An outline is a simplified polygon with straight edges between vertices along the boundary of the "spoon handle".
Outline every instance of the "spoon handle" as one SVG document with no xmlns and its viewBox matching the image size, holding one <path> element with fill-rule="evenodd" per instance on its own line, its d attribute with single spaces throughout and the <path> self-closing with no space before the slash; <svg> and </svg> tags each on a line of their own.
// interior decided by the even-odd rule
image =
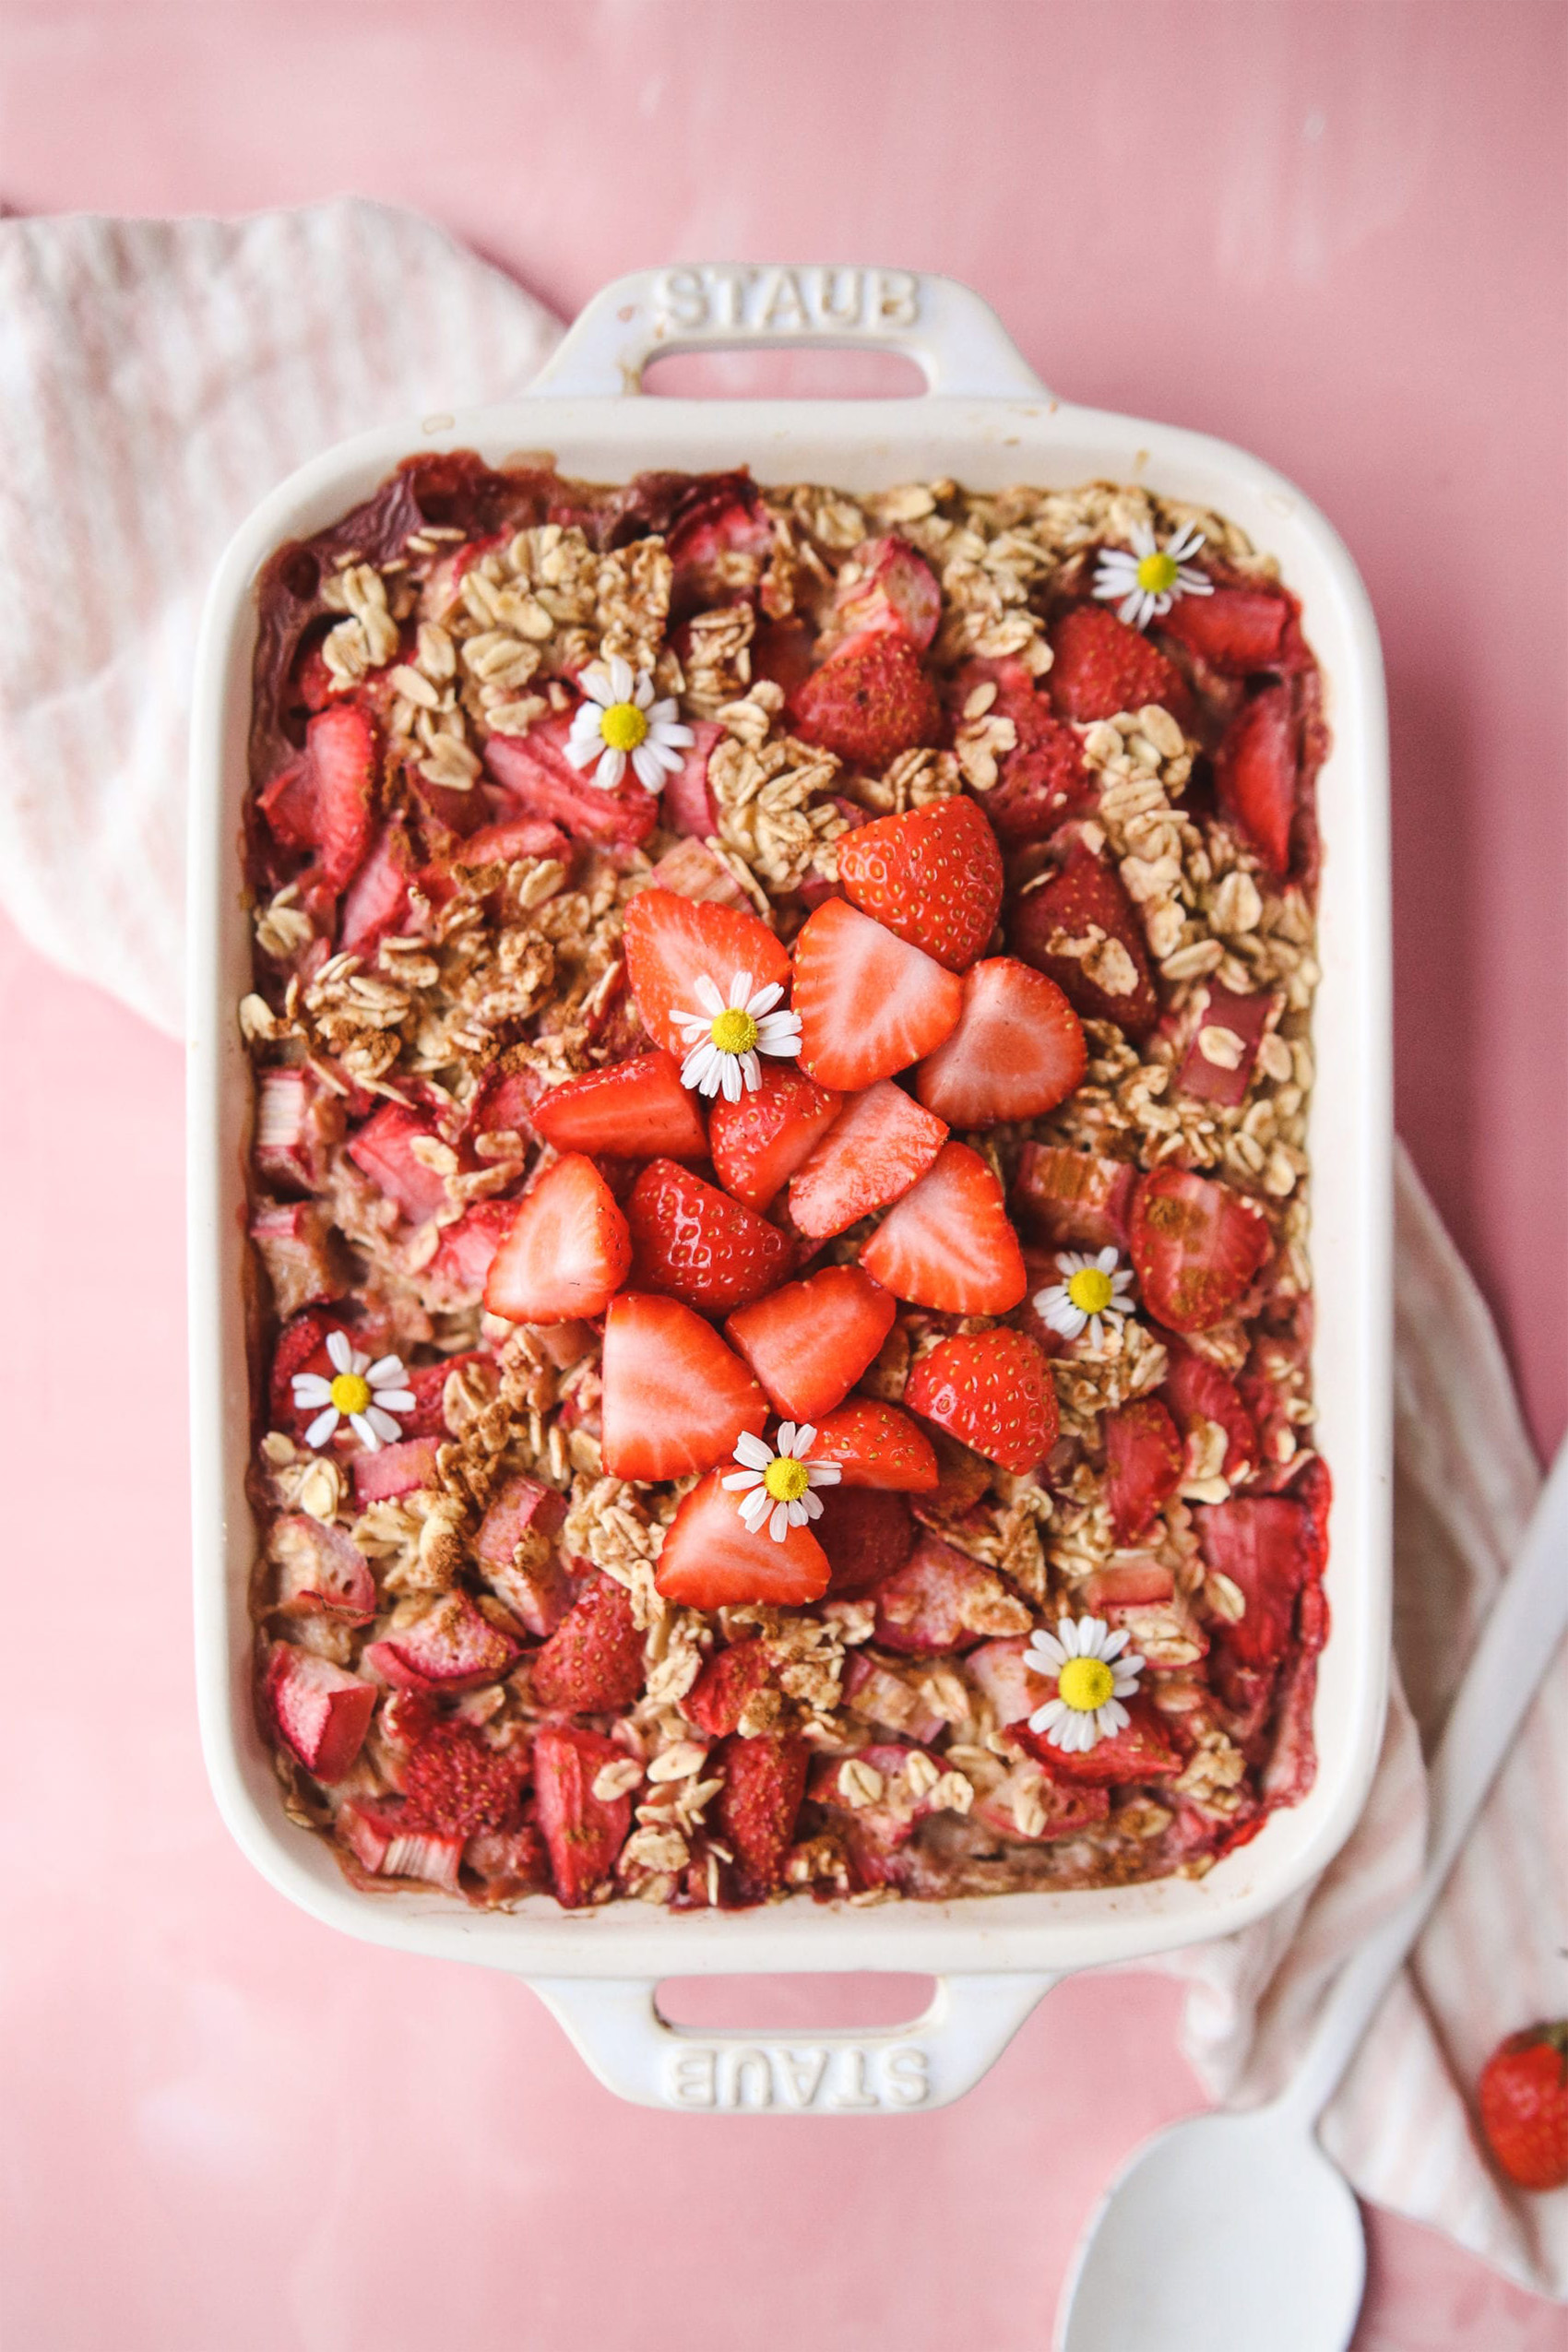
<svg viewBox="0 0 1568 2352">
<path fill-rule="evenodd" d="M 1503 1583 L 1453 1705 L 1429 1774 L 1429 1856 L 1417 1888 L 1345 1966 L 1325 1999 L 1297 2073 L 1277 2103 L 1310 2126 L 1329 2100 L 1429 1915 L 1526 1715 L 1568 1622 L 1568 1446 L 1564 1442 L 1538 1501 L 1517 1557 Z"/>
</svg>

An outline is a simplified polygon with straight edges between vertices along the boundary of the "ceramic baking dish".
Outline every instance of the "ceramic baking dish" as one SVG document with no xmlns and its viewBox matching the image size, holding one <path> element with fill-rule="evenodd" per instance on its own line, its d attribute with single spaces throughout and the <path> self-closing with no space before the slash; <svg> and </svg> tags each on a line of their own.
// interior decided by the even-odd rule
<svg viewBox="0 0 1568 2352">
<path fill-rule="evenodd" d="M 252 514 L 223 557 L 208 604 L 196 683 L 191 786 L 189 1179 L 196 1612 L 201 1719 L 208 1770 L 222 1814 L 247 1856 L 280 1891 L 321 1920 L 374 1942 L 513 1972 L 546 1999 L 601 2079 L 624 2096 L 658 2107 L 846 2113 L 932 2108 L 979 2079 L 1044 1991 L 1065 1972 L 1139 1958 L 1234 1930 L 1271 1909 L 1332 1859 L 1360 1812 L 1381 1740 L 1390 1619 L 1390 1029 L 1385 717 L 1379 647 L 1366 596 L 1344 546 L 1319 513 L 1280 475 L 1236 448 L 1194 433 L 1066 404 L 1043 389 L 982 301 L 957 282 L 888 269 L 691 267 L 624 277 L 595 297 L 523 398 L 459 415 L 410 417 L 345 444 L 292 475 Z M 472 447 L 492 462 L 548 448 L 567 474 L 614 481 L 645 468 L 750 468 L 762 481 L 814 480 L 858 490 L 945 475 L 982 488 L 1117 478 L 1221 509 L 1280 562 L 1325 676 L 1334 744 L 1317 785 L 1324 851 L 1315 1040 L 1320 1077 L 1311 1113 L 1319 1436 L 1336 1481 L 1327 1585 L 1334 1623 L 1318 1678 L 1315 1788 L 1200 1881 L 1170 1879 L 1113 1890 L 855 1907 L 797 1897 L 748 1912 L 677 1914 L 631 1902 L 569 1915 L 540 1896 L 508 1913 L 477 1913 L 433 1894 L 365 1895 L 346 1883 L 326 1843 L 290 1825 L 253 1716 L 247 1586 L 255 1540 L 244 1485 L 250 1434 L 241 1294 L 250 1080 L 234 1013 L 251 980 L 239 849 L 259 569 L 279 541 L 312 534 L 364 497 L 411 450 Z M 660 2019 L 653 1996 L 661 1977 L 840 1970 L 918 1971 L 942 1980 L 927 2015 L 892 2033 L 737 2036 L 687 2033 Z M 640 397 L 642 369 L 661 350 L 749 344 L 852 344 L 906 354 L 926 376 L 925 397 L 868 400 L 695 400 Z"/>
</svg>

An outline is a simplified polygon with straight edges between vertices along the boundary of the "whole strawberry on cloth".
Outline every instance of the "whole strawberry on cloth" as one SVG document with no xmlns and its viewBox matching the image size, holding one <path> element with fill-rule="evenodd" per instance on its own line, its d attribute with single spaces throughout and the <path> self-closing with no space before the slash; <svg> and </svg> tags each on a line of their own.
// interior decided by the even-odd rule
<svg viewBox="0 0 1568 2352">
<path fill-rule="evenodd" d="M 1533 2191 L 1548 2191 L 1568 2185 L 1568 2019 L 1532 2025 L 1507 2037 L 1488 2061 L 1479 2080 L 1478 2096 L 1482 2128 L 1490 2151 L 1501 2170 L 1517 2186 Z"/>
</svg>

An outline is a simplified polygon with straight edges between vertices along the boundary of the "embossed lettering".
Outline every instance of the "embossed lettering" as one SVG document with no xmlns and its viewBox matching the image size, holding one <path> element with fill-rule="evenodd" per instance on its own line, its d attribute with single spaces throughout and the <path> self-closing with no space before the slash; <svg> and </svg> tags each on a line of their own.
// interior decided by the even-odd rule
<svg viewBox="0 0 1568 2352">
<path fill-rule="evenodd" d="M 894 327 L 913 326 L 919 318 L 919 281 L 913 273 L 901 270 L 880 270 L 872 272 L 872 319 L 874 324 Z"/>
<path fill-rule="evenodd" d="M 717 2103 L 717 2050 L 712 2048 L 691 2048 L 679 2050 L 671 2056 L 668 2072 L 669 2095 L 673 2103 L 680 2106 L 711 2108 Z"/>
<path fill-rule="evenodd" d="M 707 295 L 700 271 L 690 268 L 671 268 L 662 273 L 656 284 L 655 298 L 671 324 L 689 329 L 698 328 L 707 324 L 708 312 Z"/>
<path fill-rule="evenodd" d="M 821 2088 L 827 2068 L 828 2055 L 827 2049 L 798 2049 L 785 2047 L 778 2050 L 780 2070 L 790 2103 L 798 2108 L 806 2108 L 814 2104 Z"/>
<path fill-rule="evenodd" d="M 754 313 L 755 325 L 762 328 L 805 329 L 811 325 L 808 314 L 793 272 L 788 269 L 773 269 L 763 280 Z"/>
<path fill-rule="evenodd" d="M 848 2046 L 840 2050 L 839 2085 L 831 2097 L 830 2104 L 837 2109 L 875 2109 L 881 2103 L 877 2094 L 871 2088 L 868 2079 L 867 2053 L 861 2046 Z"/>
<path fill-rule="evenodd" d="M 747 323 L 744 314 L 744 298 L 756 272 L 748 267 L 721 266 L 712 267 L 705 273 L 711 285 L 709 323 L 727 327 L 744 327 Z"/>
<path fill-rule="evenodd" d="M 809 281 L 811 307 L 817 325 L 826 327 L 852 328 L 861 323 L 863 293 L 861 270 L 855 268 L 825 268 L 810 274 Z"/>
<path fill-rule="evenodd" d="M 883 2065 L 885 2086 L 889 2097 L 899 2106 L 911 2107 L 924 2103 L 930 2090 L 927 2054 L 924 2049 L 917 2045 L 895 2047 L 885 2055 Z"/>
<path fill-rule="evenodd" d="M 760 2048 L 746 2048 L 727 2052 L 723 2073 L 722 2105 L 743 2109 L 749 2103 L 764 2108 L 772 2106 L 774 2091 L 772 2068 L 768 2053 Z M 747 2099 L 747 2083 L 754 2075 L 757 2085 L 757 2095 L 754 2102 Z"/>
</svg>

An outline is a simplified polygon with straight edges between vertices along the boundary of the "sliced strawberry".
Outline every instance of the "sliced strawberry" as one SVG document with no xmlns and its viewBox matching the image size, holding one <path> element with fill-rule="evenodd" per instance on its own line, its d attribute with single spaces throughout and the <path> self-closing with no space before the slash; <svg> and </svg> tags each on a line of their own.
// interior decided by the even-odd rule
<svg viewBox="0 0 1568 2352">
<path fill-rule="evenodd" d="M 458 1693 L 501 1679 L 517 1657 L 519 1645 L 488 1620 L 466 1592 L 457 1589 L 440 1598 L 419 1619 L 366 1648 L 365 1662 L 394 1686 L 416 1691 Z"/>
<path fill-rule="evenodd" d="M 1055 1389 L 1048 1363 L 1036 1344 L 1022 1332 L 1000 1328 L 944 1339 L 915 1366 L 906 1390 L 907 1405 L 991 1461 L 1019 1473 L 1033 1470 L 1049 1455 L 1058 1434 L 1059 1418 Z"/>
<path fill-rule="evenodd" d="M 1136 630 L 1123 624 L 1101 604 L 1072 608 L 1050 633 L 1054 659 L 1046 682 L 1056 709 L 1063 717 L 1082 726 L 1151 704 L 1162 705 L 1183 723 L 1191 717 L 1191 698 L 1184 682 L 1171 661 Z"/>
<path fill-rule="evenodd" d="M 437 1249 L 418 1277 L 426 1305 L 446 1311 L 479 1305 L 483 1297 L 492 1266 L 502 1243 L 511 1231 L 515 1217 L 515 1203 L 502 1200 L 480 1200 L 454 1223 L 442 1229 Z"/>
<path fill-rule="evenodd" d="M 413 921 L 410 891 L 418 869 L 406 828 L 398 823 L 382 826 L 344 899 L 338 936 L 338 947 L 372 962 L 384 938 L 407 932 Z"/>
<path fill-rule="evenodd" d="M 752 1210 L 669 1158 L 651 1160 L 639 1175 L 626 1202 L 626 1218 L 633 1245 L 636 1283 L 642 1289 L 671 1294 L 707 1313 L 723 1314 L 761 1297 L 785 1279 L 793 1255 L 788 1237 Z"/>
<path fill-rule="evenodd" d="M 631 1824 L 631 1801 L 627 1794 L 605 1800 L 593 1796 L 594 1782 L 605 1765 L 624 1761 L 626 1751 L 594 1731 L 564 1724 L 545 1723 L 535 1737 L 532 1757 L 538 1819 L 549 1856 L 556 1897 L 564 1907 L 578 1907 L 593 1900 L 608 1883 Z"/>
<path fill-rule="evenodd" d="M 1030 1142 L 1023 1147 L 1012 1197 L 1013 1207 L 1051 1246 L 1094 1251 L 1111 1245 L 1125 1248 L 1132 1194 L 1137 1170 L 1133 1164 Z"/>
<path fill-rule="evenodd" d="M 460 1833 L 445 1833 L 419 1828 L 407 1819 L 404 1806 L 397 1802 L 374 1804 L 352 1798 L 338 1810 L 333 1833 L 371 1875 L 393 1879 L 417 1880 L 451 1894 L 458 1892 L 464 1838 Z"/>
<path fill-rule="evenodd" d="M 780 1886 L 787 1857 L 805 1789 L 809 1753 L 803 1740 L 794 1736 L 766 1736 L 751 1739 L 732 1738 L 725 1742 L 719 1757 L 725 1780 L 716 1803 L 723 1840 L 732 1850 L 742 1894 L 756 1900 Z"/>
<path fill-rule="evenodd" d="M 624 921 L 624 947 L 629 981 L 642 1019 L 652 1039 L 679 1060 L 687 1050 L 674 1015 L 704 1013 L 698 981 L 710 980 L 727 1004 L 737 974 L 748 974 L 752 992 L 790 980 L 789 957 L 780 941 L 757 917 L 742 909 L 680 897 L 670 891 L 652 887 L 639 891 L 626 906 Z"/>
<path fill-rule="evenodd" d="M 536 721 L 524 737 L 491 733 L 483 750 L 487 769 L 507 795 L 510 814 L 544 820 L 561 828 L 572 838 L 619 850 L 637 848 L 659 822 L 659 800 L 645 791 L 629 773 L 612 790 L 602 790 L 566 759 L 564 746 L 571 729 L 571 714 L 563 712 Z"/>
<path fill-rule="evenodd" d="M 374 1616 L 378 1603 L 374 1578 L 365 1556 L 344 1530 L 303 1514 L 292 1514 L 277 1520 L 270 1530 L 269 1548 L 279 1570 L 277 1609 L 287 1615 L 327 1613 L 362 1623 Z"/>
<path fill-rule="evenodd" d="M 814 1454 L 817 1458 L 837 1461 L 840 1467 L 840 1487 L 927 1492 L 935 1489 L 939 1479 L 935 1454 L 928 1437 L 909 1418 L 889 1403 L 852 1396 L 819 1420 Z"/>
<path fill-rule="evenodd" d="M 798 1229 L 816 1240 L 827 1239 L 905 1194 L 933 1163 L 948 1132 L 944 1121 L 921 1106 L 890 1079 L 883 1079 L 849 1100 L 790 1184 L 790 1216 Z"/>
<path fill-rule="evenodd" d="M 1226 1106 L 1236 1106 L 1244 1099 L 1253 1071 L 1261 1040 L 1279 999 L 1270 992 L 1237 993 L 1209 980 L 1199 1021 L 1179 1072 L 1178 1083 L 1186 1093 Z"/>
<path fill-rule="evenodd" d="M 716 1652 L 679 1705 L 688 1720 L 713 1739 L 725 1738 L 737 1731 L 750 1702 L 767 1687 L 771 1673 L 771 1659 L 767 1644 L 759 1638 L 737 1641 Z"/>
<path fill-rule="evenodd" d="M 789 705 L 793 731 L 804 741 L 828 750 L 849 766 L 877 772 L 903 751 L 941 742 L 943 713 L 937 691 L 913 647 L 900 635 L 875 628 L 846 639 L 796 690 Z"/>
<path fill-rule="evenodd" d="M 437 1464 L 438 1442 L 433 1437 L 420 1437 L 380 1446 L 374 1453 L 358 1452 L 352 1459 L 355 1500 L 361 1510 L 373 1503 L 436 1485 L 438 1474 Z"/>
<path fill-rule="evenodd" d="M 1182 597 L 1158 623 L 1160 633 L 1174 639 L 1226 676 L 1241 676 L 1277 665 L 1283 656 L 1290 609 L 1289 599 L 1276 590 L 1217 587 L 1210 595 Z"/>
<path fill-rule="evenodd" d="M 962 982 L 956 975 L 841 899 L 828 899 L 810 916 L 795 941 L 792 1004 L 802 1021 L 801 1066 L 820 1083 L 846 1092 L 865 1088 L 932 1053 L 956 1025 L 963 1006 Z"/>
<path fill-rule="evenodd" d="M 631 1268 L 632 1244 L 626 1220 L 589 1158 L 573 1153 L 554 1163 L 517 1206 L 512 1224 L 489 1270 L 483 1300 L 488 1312 L 520 1323 L 547 1324 L 601 1314 Z"/>
<path fill-rule="evenodd" d="M 1140 1176 L 1135 1188 L 1130 1219 L 1130 1248 L 1146 1306 L 1159 1322 L 1178 1332 L 1204 1331 L 1225 1317 L 1242 1296 L 1270 1254 L 1273 1241 L 1265 1219 L 1251 1203 L 1225 1184 L 1166 1166 Z"/>
<path fill-rule="evenodd" d="M 1225 1574 L 1241 1591 L 1247 1606 L 1241 1620 L 1214 1629 L 1221 1648 L 1246 1668 L 1271 1668 L 1285 1655 L 1295 1620 L 1297 1602 L 1308 1573 L 1310 1558 L 1306 1513 L 1301 1504 L 1278 1497 L 1238 1497 L 1219 1504 L 1196 1507 L 1193 1516 L 1204 1559 L 1209 1570 Z"/>
<path fill-rule="evenodd" d="M 723 1486 L 724 1472 L 715 1469 L 683 1498 L 665 1537 L 657 1574 L 658 1589 L 665 1598 L 705 1611 L 750 1601 L 792 1606 L 819 1598 L 828 1587 L 829 1569 L 826 1556 L 807 1527 L 790 1526 L 783 1541 L 775 1540 L 766 1530 L 753 1535 L 740 1517 L 738 1494 Z"/>
<path fill-rule="evenodd" d="M 332 1148 L 341 1140 L 343 1123 L 340 1103 L 309 1066 L 266 1068 L 259 1074 L 253 1155 L 257 1174 L 272 1191 L 308 1196 L 324 1186 Z"/>
<path fill-rule="evenodd" d="M 904 1494 L 889 1490 L 839 1486 L 821 1490 L 822 1514 L 812 1525 L 830 1565 L 833 1598 L 853 1598 L 867 1594 L 902 1568 L 916 1540 L 916 1527 Z"/>
<path fill-rule="evenodd" d="M 685 1476 L 730 1462 L 741 1433 L 761 1434 L 768 1414 L 766 1396 L 742 1362 L 699 1315 L 675 1299 L 625 1291 L 612 1301 L 606 1320 L 601 1367 L 602 1455 L 606 1472 L 616 1478 L 657 1480 Z"/>
<path fill-rule="evenodd" d="M 378 1694 L 374 1685 L 317 1656 L 283 1643 L 276 1643 L 269 1653 L 264 1677 L 264 1698 L 281 1741 L 317 1779 L 328 1784 L 343 1779 L 354 1763 L 368 1729 Z"/>
<path fill-rule="evenodd" d="M 414 1151 L 416 1142 L 430 1146 L 437 1143 L 434 1122 L 397 1103 L 384 1102 L 358 1130 L 348 1144 L 348 1155 L 411 1224 L 422 1224 L 449 1204 L 445 1176 L 423 1163 Z"/>
<path fill-rule="evenodd" d="M 897 1652 L 931 1654 L 966 1649 L 998 1630 L 994 1621 L 998 1599 L 998 1578 L 962 1553 L 930 1534 L 924 1534 L 903 1566 L 875 1587 L 877 1614 L 873 1638 L 884 1647 Z"/>
<path fill-rule="evenodd" d="M 1080 841 L 1073 842 L 1060 869 L 1038 888 L 1028 889 L 1015 904 L 1007 926 L 1014 954 L 1054 980 L 1083 1018 L 1114 1022 L 1136 1041 L 1148 1035 L 1159 1019 L 1159 1005 L 1139 918 L 1115 868 Z"/>
<path fill-rule="evenodd" d="M 642 1692 L 644 1638 L 634 1623 L 630 1591 L 602 1574 L 593 1579 L 531 1661 L 530 1681 L 533 1697 L 542 1706 L 575 1712 L 608 1712 L 629 1706 Z"/>
<path fill-rule="evenodd" d="M 260 1201 L 254 1209 L 248 1229 L 265 1265 L 279 1318 L 287 1321 L 314 1302 L 327 1301 L 340 1295 L 347 1282 L 340 1270 L 329 1209 L 320 1200 L 280 1203 Z"/>
<path fill-rule="evenodd" d="M 1182 1446 L 1173 1420 L 1164 1406 L 1150 1397 L 1129 1404 L 1106 1416 L 1104 1426 L 1106 1455 L 1106 1497 L 1117 1544 L 1133 1547 L 1146 1536 L 1158 1513 L 1175 1491 L 1182 1474 Z"/>
<path fill-rule="evenodd" d="M 659 859 L 652 869 L 651 885 L 687 898 L 739 907 L 745 906 L 744 895 L 731 870 L 707 847 L 705 838 L 681 837 Z M 677 821 L 669 807 L 667 789 L 665 814 L 671 823 Z M 718 831 L 716 823 L 708 833 Z"/>
<path fill-rule="evenodd" d="M 292 1379 L 303 1372 L 316 1372 L 330 1380 L 335 1371 L 327 1351 L 326 1342 L 331 1332 L 348 1329 L 344 1315 L 313 1305 L 286 1323 L 274 1348 L 268 1381 L 268 1417 L 273 1429 L 302 1431 L 317 1408 L 296 1408 L 292 1395 Z"/>
<path fill-rule="evenodd" d="M 782 1185 L 800 1168 L 837 1117 L 844 1099 L 787 1063 L 765 1063 L 760 1085 L 732 1103 L 721 1097 L 714 1100 L 709 1116 L 709 1146 L 716 1171 L 728 1191 L 753 1209 L 766 1213 Z"/>
<path fill-rule="evenodd" d="M 540 1100 L 534 1111 L 535 1127 L 556 1149 L 643 1159 L 661 1155 L 676 1159 L 700 1159 L 707 1157 L 707 1137 L 694 1093 L 682 1085 L 679 1065 L 671 1054 L 658 1051 L 569 1079 Z"/>
<path fill-rule="evenodd" d="M 1216 797 L 1220 813 L 1237 824 L 1273 875 L 1282 877 L 1289 867 L 1291 831 L 1297 795 L 1299 752 L 1291 694 L 1289 686 L 1274 683 L 1246 702 L 1228 728 L 1214 758 Z"/>
<path fill-rule="evenodd" d="M 466 1838 L 486 1831 L 508 1831 L 516 1826 L 521 1789 L 528 1769 L 528 1757 L 522 1749 L 502 1750 L 493 1746 L 477 1728 L 454 1721 L 437 1725 L 414 1745 L 404 1768 L 404 1824 L 410 1828 Z"/>
<path fill-rule="evenodd" d="M 1019 1243 L 1006 1215 L 1002 1188 L 987 1162 L 966 1145 L 945 1143 L 930 1170 L 889 1212 L 861 1251 L 861 1264 L 898 1299 L 957 1314 L 1002 1314 L 1019 1303 L 1028 1284 Z"/>
<path fill-rule="evenodd" d="M 777 1412 L 790 1420 L 815 1423 L 840 1403 L 880 1350 L 896 1315 L 895 1301 L 859 1267 L 837 1265 L 784 1287 L 728 1316 L 725 1333 L 760 1381 Z"/>
<path fill-rule="evenodd" d="M 1087 1063 L 1080 1019 L 1055 981 L 1015 958 L 1003 956 L 976 963 L 965 978 L 963 1012 L 956 1030 L 917 1070 L 915 1084 L 920 1100 L 951 1126 L 969 1129 L 1037 1116 L 1055 1107 L 1080 1084 Z"/>
<path fill-rule="evenodd" d="M 953 972 L 964 971 L 990 941 L 1002 905 L 1004 870 L 995 835 L 975 801 L 960 794 L 863 825 L 839 841 L 838 873 L 849 902 Z"/>
<path fill-rule="evenodd" d="M 315 874 L 329 892 L 339 892 L 355 875 L 369 848 L 379 753 L 374 725 L 365 711 L 353 704 L 337 704 L 313 718 L 307 725 L 305 751 L 271 779 L 259 795 L 258 805 L 274 836 L 287 847 L 314 851 Z"/>
<path fill-rule="evenodd" d="M 1146 1693 L 1137 1692 L 1123 1702 L 1131 1719 L 1120 1731 L 1099 1740 L 1090 1751 L 1068 1752 L 1053 1746 L 1045 1735 L 1032 1732 L 1026 1722 L 1008 1726 L 1009 1735 L 1044 1767 L 1054 1781 L 1075 1787 L 1105 1788 L 1171 1776 L 1180 1772 L 1182 1761 L 1171 1744 L 1163 1720 Z M 1058 1693 L 1055 1678 L 1039 1677 L 1040 1705 Z"/>
<path fill-rule="evenodd" d="M 1257 1431 L 1236 1384 L 1216 1364 L 1172 1342 L 1169 1344 L 1169 1367 L 1161 1393 L 1184 1441 L 1199 1420 L 1218 1424 L 1226 1432 L 1227 1445 L 1220 1471 L 1229 1480 L 1256 1467 L 1260 1454 Z"/>
<path fill-rule="evenodd" d="M 882 630 L 904 637 L 919 653 L 927 649 L 935 635 L 941 616 L 941 588 L 929 563 L 904 538 L 892 534 L 861 542 L 840 570 L 835 595 L 833 627 L 847 637 Z"/>
<path fill-rule="evenodd" d="M 986 715 L 1011 721 L 1016 740 L 1013 748 L 998 754 L 998 780 L 983 797 L 984 814 L 1004 845 L 1011 849 L 1049 838 L 1064 821 L 1091 813 L 1098 802 L 1098 778 L 1084 761 L 1080 737 L 1051 711 L 1050 701 L 1020 662 L 1009 661 L 968 663 L 954 678 L 951 695 L 956 723 L 962 726 L 964 707 L 976 685 L 989 679 L 996 688 Z"/>
</svg>

